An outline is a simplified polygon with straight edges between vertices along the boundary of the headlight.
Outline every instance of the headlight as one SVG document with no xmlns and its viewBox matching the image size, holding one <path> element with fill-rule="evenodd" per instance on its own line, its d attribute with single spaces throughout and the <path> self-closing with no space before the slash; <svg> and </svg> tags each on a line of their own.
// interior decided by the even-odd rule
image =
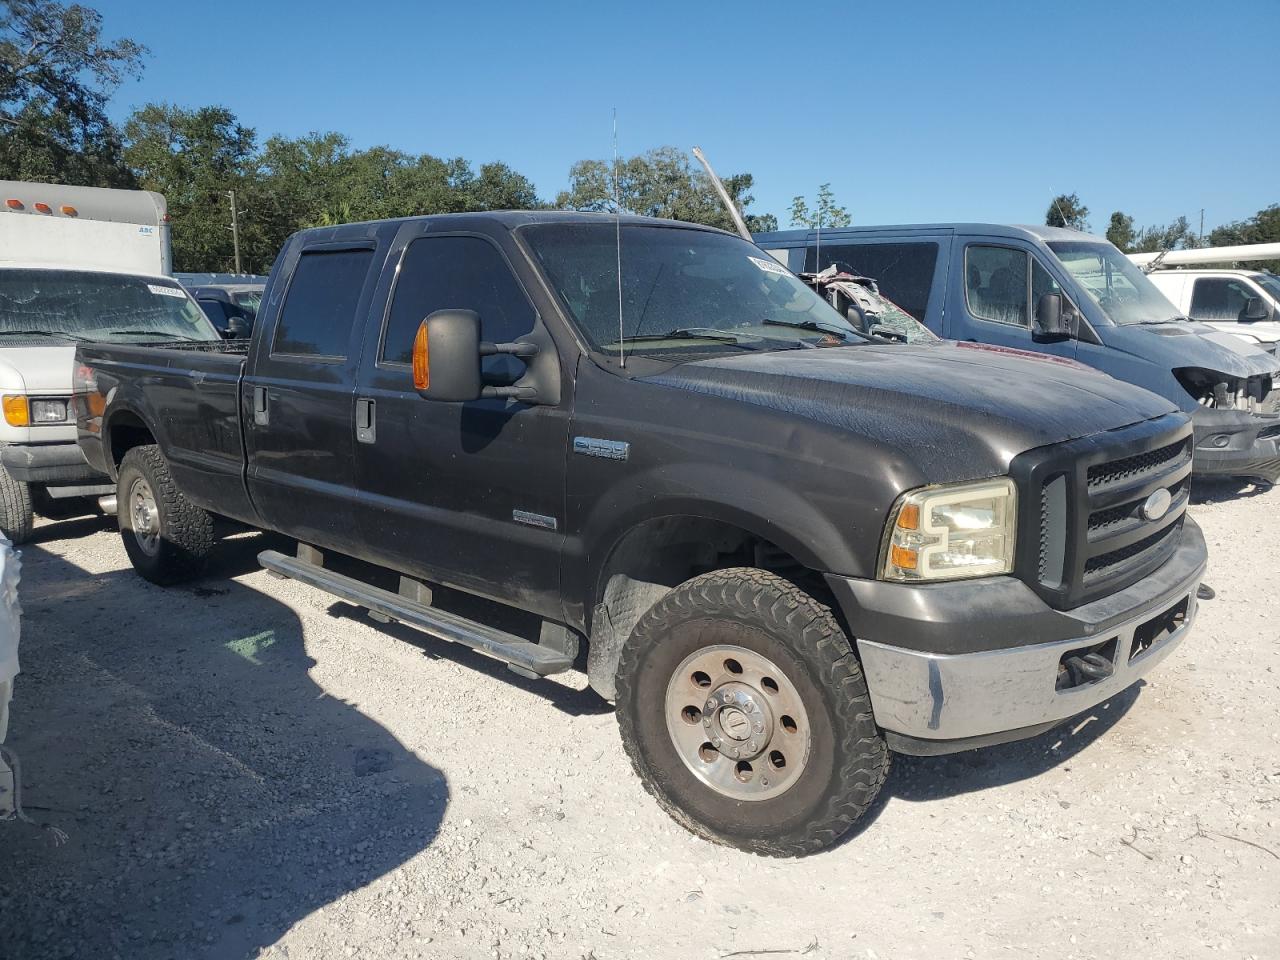
<svg viewBox="0 0 1280 960">
<path fill-rule="evenodd" d="M 61 398 L 52 400 L 31 400 L 30 405 L 30 419 L 33 424 L 66 422 L 67 418 L 67 402 Z"/>
<path fill-rule="evenodd" d="M 1006 574 L 1012 571 L 1016 531 L 1016 490 L 1010 478 L 925 488 L 902 495 L 890 515 L 881 565 L 882 579 L 902 581 L 935 581 Z"/>
</svg>

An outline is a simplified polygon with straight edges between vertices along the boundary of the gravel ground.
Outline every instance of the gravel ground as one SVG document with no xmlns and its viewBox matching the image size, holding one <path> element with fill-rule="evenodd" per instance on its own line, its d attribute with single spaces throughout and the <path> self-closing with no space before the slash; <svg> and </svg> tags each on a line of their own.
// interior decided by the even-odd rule
<svg viewBox="0 0 1280 960">
<path fill-rule="evenodd" d="M 66 844 L 22 823 L 0 824 L 0 956 L 17 958 L 362 957 L 665 957 L 953 958 L 1280 957 L 1280 590 L 1280 493 L 1204 484 L 1193 510 L 1212 546 L 1209 582 L 1217 589 L 1191 638 L 1154 676 L 1073 725 L 1029 741 L 941 759 L 897 758 L 886 791 L 858 833 L 832 851 L 803 860 L 764 860 L 698 841 L 673 823 L 642 792 L 622 754 L 612 714 L 575 673 L 566 682 L 523 680 L 488 659 L 400 628 L 382 629 L 359 612 L 305 586 L 268 578 L 253 561 L 265 538 L 247 533 L 224 542 L 210 576 L 194 586 L 161 590 L 134 576 L 109 521 L 88 518 L 43 524 L 23 551 L 24 638 L 9 743 L 24 758 L 25 800 L 33 817 L 67 832 Z"/>
</svg>

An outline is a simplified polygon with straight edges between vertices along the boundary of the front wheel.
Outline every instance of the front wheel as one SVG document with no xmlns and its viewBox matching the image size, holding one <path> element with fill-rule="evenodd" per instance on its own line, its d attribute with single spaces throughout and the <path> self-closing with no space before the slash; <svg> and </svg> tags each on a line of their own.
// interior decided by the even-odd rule
<svg viewBox="0 0 1280 960">
<path fill-rule="evenodd" d="M 624 645 L 618 669 L 618 715 L 623 744 L 646 788 L 679 823 L 706 839 L 769 856 L 802 856 L 830 846 L 866 812 L 883 784 L 889 765 L 888 749 L 872 717 L 868 692 L 848 639 L 828 608 L 783 578 L 756 568 L 713 571 L 678 586 L 644 615 Z"/>
<path fill-rule="evenodd" d="M 146 579 L 160 585 L 169 585 L 191 579 L 198 575 L 214 542 L 213 520 L 210 514 L 186 500 L 170 476 L 168 466 L 156 445 L 142 445 L 129 450 L 120 464 L 117 487 L 117 514 L 124 547 L 134 568 Z"/>
<path fill-rule="evenodd" d="M 0 532 L 15 546 L 27 541 L 32 535 L 34 523 L 34 510 L 30 485 L 12 477 L 4 467 L 0 465 Z"/>
</svg>

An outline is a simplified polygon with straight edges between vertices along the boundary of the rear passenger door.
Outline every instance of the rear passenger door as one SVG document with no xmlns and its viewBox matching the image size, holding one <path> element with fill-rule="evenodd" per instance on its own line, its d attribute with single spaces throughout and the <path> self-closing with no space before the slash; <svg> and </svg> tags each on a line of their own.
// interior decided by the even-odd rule
<svg viewBox="0 0 1280 960">
<path fill-rule="evenodd" d="M 308 542 L 350 553 L 355 538 L 353 432 L 354 387 L 364 323 L 380 253 L 372 240 L 352 243 L 323 243 L 302 247 L 290 269 L 287 259 L 283 293 L 272 292 L 273 303 L 263 305 L 264 325 L 254 347 L 242 389 L 242 409 L 245 422 L 248 491 L 266 526 Z"/>
<path fill-rule="evenodd" d="M 1075 339 L 1053 342 L 1041 342 L 1034 337 L 1032 326 L 1036 305 L 1043 294 L 1056 293 L 1062 296 L 1064 312 L 1071 302 L 1053 274 L 1028 246 L 997 240 L 961 238 L 953 253 L 952 275 L 955 279 L 948 294 L 948 316 L 944 335 L 951 339 L 973 341 L 1074 358 L 1078 343 Z"/>
<path fill-rule="evenodd" d="M 433 233 L 411 223 L 391 255 L 398 265 L 382 323 L 369 329 L 358 381 L 356 463 L 361 499 L 359 525 L 375 561 L 435 582 L 489 597 L 556 619 L 563 616 L 559 590 L 560 551 L 564 538 L 565 463 L 568 453 L 568 400 L 556 405 L 529 405 L 501 398 L 461 403 L 424 400 L 412 386 L 412 342 L 423 318 L 441 309 L 468 309 L 480 315 L 482 340 L 506 343 L 527 338 L 542 324 L 535 304 L 497 239 L 478 233 Z M 491 385 L 511 385 L 526 371 L 523 362 L 509 355 L 496 355 L 483 359 L 484 380 Z"/>
</svg>

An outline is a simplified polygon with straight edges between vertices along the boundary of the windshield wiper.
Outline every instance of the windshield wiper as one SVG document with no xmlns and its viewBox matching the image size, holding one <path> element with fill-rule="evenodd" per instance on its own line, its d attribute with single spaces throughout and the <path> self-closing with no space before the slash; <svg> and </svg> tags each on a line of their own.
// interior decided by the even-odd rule
<svg viewBox="0 0 1280 960">
<path fill-rule="evenodd" d="M 194 339 L 181 335 L 164 331 L 133 329 L 127 329 L 123 330 L 116 330 L 106 331 L 110 335 L 153 336 L 187 341 Z"/>
<path fill-rule="evenodd" d="M 639 335 L 625 337 L 623 341 L 627 343 L 640 342 L 650 342 L 666 340 L 695 340 L 725 343 L 735 345 L 739 344 L 739 337 L 729 334 L 720 334 L 704 333 L 688 329 L 676 329 L 662 334 Z"/>
<path fill-rule="evenodd" d="M 55 338 L 77 341 L 86 341 L 88 338 L 61 331 L 31 330 L 16 330 L 2 329 L 0 334 L 18 336 L 35 336 Z"/>
<path fill-rule="evenodd" d="M 822 324 L 814 320 L 796 321 L 781 321 L 768 318 L 764 318 L 761 322 L 764 326 L 784 327 L 816 332 L 836 334 L 841 336 L 847 341 L 854 342 L 854 338 L 862 340 L 861 336 L 856 334 L 851 330 L 846 330 L 831 324 Z"/>
</svg>

